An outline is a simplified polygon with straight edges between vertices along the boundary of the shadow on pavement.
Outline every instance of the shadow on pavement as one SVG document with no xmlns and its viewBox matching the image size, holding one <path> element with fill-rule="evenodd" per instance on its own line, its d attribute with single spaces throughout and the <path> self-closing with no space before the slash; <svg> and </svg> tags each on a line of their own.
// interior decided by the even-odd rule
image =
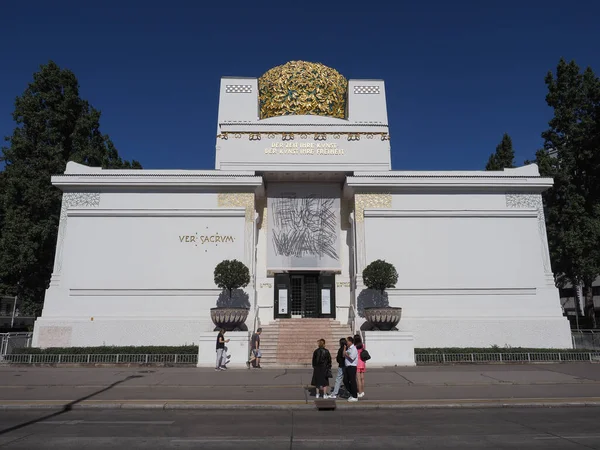
<svg viewBox="0 0 600 450">
<path fill-rule="evenodd" d="M 60 415 L 72 410 L 73 406 L 79 403 L 109 390 L 122 383 L 135 378 L 142 378 L 142 375 L 131 375 L 121 380 L 117 381 L 104 388 L 86 396 L 75 400 L 63 406 L 61 410 L 36 419 L 1 430 L 0 431 L 0 435 L 15 431 L 34 424 Z"/>
</svg>

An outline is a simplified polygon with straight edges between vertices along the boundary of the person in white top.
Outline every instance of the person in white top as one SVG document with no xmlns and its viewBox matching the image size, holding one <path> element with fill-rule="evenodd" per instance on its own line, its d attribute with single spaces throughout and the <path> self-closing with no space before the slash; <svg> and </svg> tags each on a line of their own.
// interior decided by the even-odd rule
<svg viewBox="0 0 600 450">
<path fill-rule="evenodd" d="M 358 351 L 354 345 L 354 341 L 353 337 L 347 337 L 347 348 L 345 352 L 345 365 L 346 367 L 345 374 L 347 378 L 346 380 L 346 384 L 349 388 L 350 396 L 348 400 L 350 402 L 354 402 L 358 401 L 357 386 L 357 376 L 356 378 L 358 359 Z"/>
</svg>

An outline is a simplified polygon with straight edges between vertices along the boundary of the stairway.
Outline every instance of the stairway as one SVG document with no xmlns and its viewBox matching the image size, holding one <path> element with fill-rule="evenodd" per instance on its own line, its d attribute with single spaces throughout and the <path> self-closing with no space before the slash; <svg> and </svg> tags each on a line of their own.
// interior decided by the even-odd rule
<svg viewBox="0 0 600 450">
<path fill-rule="evenodd" d="M 351 326 L 343 325 L 338 321 L 327 319 L 302 318 L 300 319 L 279 319 L 267 325 L 262 325 L 261 341 L 260 345 L 262 353 L 261 366 L 266 367 L 270 366 L 297 367 L 312 367 L 312 355 L 317 346 L 318 339 L 323 338 L 326 342 L 326 348 L 331 352 L 334 361 L 339 345 L 339 339 L 352 335 Z"/>
</svg>

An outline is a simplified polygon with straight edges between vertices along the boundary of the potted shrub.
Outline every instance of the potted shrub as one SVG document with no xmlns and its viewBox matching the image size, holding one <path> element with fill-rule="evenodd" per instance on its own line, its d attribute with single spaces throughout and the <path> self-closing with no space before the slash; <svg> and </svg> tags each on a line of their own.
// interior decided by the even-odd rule
<svg viewBox="0 0 600 450">
<path fill-rule="evenodd" d="M 228 331 L 239 331 L 243 329 L 248 315 L 249 309 L 248 295 L 243 292 L 236 297 L 234 294 L 238 290 L 247 286 L 250 281 L 250 275 L 248 267 L 240 261 L 235 260 L 225 260 L 216 265 L 214 272 L 214 282 L 223 292 L 217 302 L 217 307 L 211 309 L 211 318 L 216 327 L 215 331 L 222 328 Z"/>
<path fill-rule="evenodd" d="M 383 260 L 377 260 L 370 263 L 363 271 L 363 282 L 368 288 L 378 292 L 385 299 L 385 289 L 394 287 L 398 280 L 398 274 L 393 264 L 387 262 Z M 400 320 L 401 316 L 402 308 L 385 306 L 364 307 L 364 314 L 367 321 L 373 330 L 387 331 L 395 329 Z"/>
</svg>

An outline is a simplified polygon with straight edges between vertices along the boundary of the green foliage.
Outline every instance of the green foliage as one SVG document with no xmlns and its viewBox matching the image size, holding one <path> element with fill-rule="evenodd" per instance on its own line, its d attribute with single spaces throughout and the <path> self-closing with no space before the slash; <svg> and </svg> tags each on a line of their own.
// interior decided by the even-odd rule
<svg viewBox="0 0 600 450">
<path fill-rule="evenodd" d="M 382 260 L 377 260 L 370 263 L 363 271 L 363 283 L 370 289 L 378 290 L 383 293 L 385 289 L 394 287 L 398 280 L 398 274 L 395 268 L 392 264 Z"/>
<path fill-rule="evenodd" d="M 240 261 L 233 259 L 235 260 L 225 260 L 221 262 L 215 267 L 214 274 L 214 282 L 219 288 L 225 289 L 229 292 L 229 296 L 231 299 L 232 291 L 235 289 L 246 287 L 250 281 L 250 275 L 248 267 Z"/>
<path fill-rule="evenodd" d="M 52 273 L 61 205 L 61 191 L 51 186 L 51 176 L 63 173 L 68 161 L 106 168 L 141 168 L 139 162 L 123 161 L 109 137 L 101 133 L 99 127 L 100 112 L 79 96 L 79 86 L 75 75 L 70 71 L 59 67 L 52 61 L 41 67 L 21 96 L 16 99 L 13 117 L 16 123 L 12 136 L 6 138 L 10 146 L 3 147 L 1 161 L 5 163 L 0 194 L 0 209 L 3 213 L 0 234 L 0 292 L 10 295 L 17 295 L 22 303 L 22 313 L 40 315 L 44 294 Z"/>
<path fill-rule="evenodd" d="M 501 141 L 496 148 L 495 153 L 491 154 L 485 168 L 486 171 L 499 171 L 505 168 L 515 168 L 514 159 L 515 155 L 512 144 L 512 140 L 508 134 L 504 133 Z"/>
<path fill-rule="evenodd" d="M 36 347 L 14 349 L 12 354 L 198 354 L 198 345 L 188 345 L 186 346 L 111 346 L 89 347 L 69 347 L 63 348 L 59 347 L 51 348 L 34 348 Z"/>
<path fill-rule="evenodd" d="M 536 152 L 536 160 L 542 176 L 553 177 L 554 186 L 543 194 L 548 238 L 553 270 L 562 281 L 584 286 L 588 312 L 594 312 L 590 285 L 600 272 L 600 80 L 589 67 L 582 73 L 574 60 L 569 63 L 561 59 L 557 67 L 556 76 L 549 72 L 545 80 L 548 90 L 546 102 L 555 112 L 549 123 L 549 128 L 542 133 L 545 148 Z"/>
</svg>

